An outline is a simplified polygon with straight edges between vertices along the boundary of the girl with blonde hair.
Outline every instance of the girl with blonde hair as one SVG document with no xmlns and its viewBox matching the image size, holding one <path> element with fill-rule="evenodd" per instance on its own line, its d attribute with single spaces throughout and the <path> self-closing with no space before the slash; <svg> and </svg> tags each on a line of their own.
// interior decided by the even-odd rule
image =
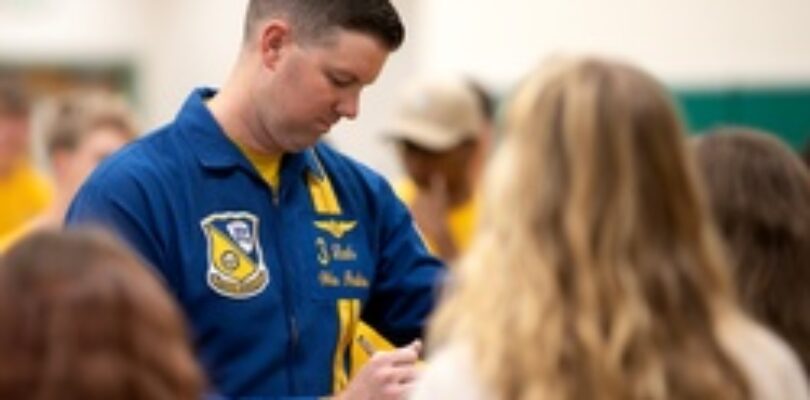
<svg viewBox="0 0 810 400">
<path fill-rule="evenodd" d="M 429 336 L 435 354 L 412 398 L 519 399 L 807 399 L 807 387 L 795 357 L 780 340 L 742 314 L 737 303 L 726 260 L 720 248 L 684 142 L 682 125 L 663 87 L 647 74 L 628 65 L 599 59 L 559 60 L 534 74 L 522 86 L 508 109 L 505 140 L 487 174 L 483 220 L 470 251 L 462 260 L 458 275 L 433 321 Z"/>
</svg>

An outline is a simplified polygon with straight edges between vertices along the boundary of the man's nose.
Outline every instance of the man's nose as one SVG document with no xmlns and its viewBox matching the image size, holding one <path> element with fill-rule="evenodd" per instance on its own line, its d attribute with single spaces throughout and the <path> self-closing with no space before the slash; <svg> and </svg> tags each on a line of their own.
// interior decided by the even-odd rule
<svg viewBox="0 0 810 400">
<path fill-rule="evenodd" d="M 350 119 L 355 119 L 358 114 L 359 110 L 359 93 L 352 93 L 344 96 L 340 99 L 338 103 L 336 108 L 336 112 L 341 116 Z"/>
</svg>

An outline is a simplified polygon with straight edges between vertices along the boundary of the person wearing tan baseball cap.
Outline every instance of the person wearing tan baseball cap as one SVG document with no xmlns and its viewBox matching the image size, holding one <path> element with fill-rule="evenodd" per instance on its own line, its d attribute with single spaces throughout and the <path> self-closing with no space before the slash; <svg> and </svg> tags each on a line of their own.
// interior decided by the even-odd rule
<svg viewBox="0 0 810 400">
<path fill-rule="evenodd" d="M 395 191 L 409 208 L 431 251 L 445 261 L 450 262 L 468 246 L 476 220 L 475 174 L 471 173 L 482 135 L 488 127 L 474 90 L 466 80 L 460 77 L 435 77 L 426 79 L 422 78 L 407 83 L 401 94 L 391 125 L 385 131 L 386 136 L 396 142 L 401 160 L 408 177 L 395 184 Z"/>
</svg>

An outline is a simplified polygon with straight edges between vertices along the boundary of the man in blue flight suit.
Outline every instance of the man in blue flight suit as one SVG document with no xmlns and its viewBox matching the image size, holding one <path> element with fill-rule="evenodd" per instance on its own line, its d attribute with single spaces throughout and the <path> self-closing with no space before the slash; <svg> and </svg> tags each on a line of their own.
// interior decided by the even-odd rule
<svg viewBox="0 0 810 400">
<path fill-rule="evenodd" d="M 218 394 L 230 398 L 270 398 L 331 396 L 349 399 L 401 399 L 414 377 L 423 326 L 432 305 L 442 265 L 428 254 L 404 206 L 398 201 L 384 179 L 366 167 L 317 142 L 339 119 L 356 117 L 361 90 L 375 80 L 390 53 L 400 46 L 405 34 L 398 15 L 388 0 L 249 0 L 243 45 L 233 72 L 221 90 L 199 89 L 191 94 L 173 122 L 114 155 L 99 167 L 76 196 L 67 217 L 68 225 L 101 224 L 116 231 L 159 271 L 189 317 L 198 353 Z M 379 353 L 349 381 L 348 359 L 356 328 L 361 319 L 401 348 Z"/>
</svg>

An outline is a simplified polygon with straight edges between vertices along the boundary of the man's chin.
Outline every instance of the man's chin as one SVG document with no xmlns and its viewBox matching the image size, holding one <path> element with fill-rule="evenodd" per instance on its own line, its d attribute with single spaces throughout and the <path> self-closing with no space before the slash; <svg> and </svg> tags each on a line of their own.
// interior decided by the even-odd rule
<svg viewBox="0 0 810 400">
<path fill-rule="evenodd" d="M 285 147 L 285 152 L 295 153 L 303 151 L 315 145 L 324 134 L 314 135 L 313 140 L 305 140 L 292 142 L 288 143 Z"/>
<path fill-rule="evenodd" d="M 329 132 L 332 128 L 333 124 L 325 122 L 317 122 L 313 128 L 313 130 L 318 136 L 322 136 Z"/>
</svg>

